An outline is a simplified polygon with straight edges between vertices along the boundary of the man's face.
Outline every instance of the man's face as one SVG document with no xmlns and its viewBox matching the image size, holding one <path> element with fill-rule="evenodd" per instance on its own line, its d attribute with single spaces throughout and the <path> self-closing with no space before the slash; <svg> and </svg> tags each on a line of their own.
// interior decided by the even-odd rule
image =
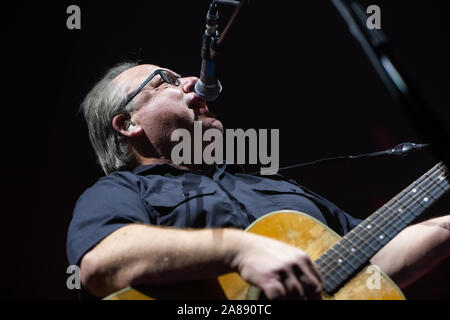
<svg viewBox="0 0 450 320">
<path fill-rule="evenodd" d="M 216 120 L 214 116 L 208 109 L 205 101 L 200 98 L 193 89 L 199 78 L 193 77 L 179 77 L 180 86 L 178 86 L 166 83 L 161 79 L 160 75 L 156 75 L 140 92 L 132 101 L 137 107 L 131 114 L 131 120 L 138 126 L 142 128 L 151 144 L 157 149 L 166 153 L 173 143 L 171 141 L 171 135 L 174 129 L 185 128 L 192 132 L 194 121 L 202 121 L 203 129 L 216 128 L 223 131 L 223 127 L 220 121 Z M 158 69 L 166 69 L 153 65 L 140 65 L 127 70 L 115 78 L 113 81 L 124 87 L 128 95 L 138 88 L 152 72 Z"/>
</svg>

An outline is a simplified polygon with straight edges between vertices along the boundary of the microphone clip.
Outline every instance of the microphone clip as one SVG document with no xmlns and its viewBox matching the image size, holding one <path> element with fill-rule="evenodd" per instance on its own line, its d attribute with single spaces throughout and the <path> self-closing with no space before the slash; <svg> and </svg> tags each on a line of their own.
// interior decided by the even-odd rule
<svg viewBox="0 0 450 320">
<path fill-rule="evenodd" d="M 231 0 L 213 0 L 210 5 L 209 9 L 206 16 L 206 29 L 202 38 L 201 55 L 202 63 L 200 77 L 195 86 L 195 92 L 202 98 L 207 101 L 212 101 L 216 99 L 222 91 L 222 86 L 216 75 L 216 70 L 215 59 L 218 52 L 220 52 L 223 47 L 224 38 L 228 34 L 230 29 L 237 17 L 246 0 L 241 0 L 240 2 Z M 218 28 L 219 15 L 218 10 L 218 4 L 230 4 L 237 7 L 233 15 L 221 35 L 219 35 Z"/>
<path fill-rule="evenodd" d="M 219 38 L 218 25 L 219 16 L 216 2 L 212 2 L 206 16 L 206 28 L 202 38 L 201 54 L 202 64 L 200 78 L 200 80 L 196 83 L 195 90 L 197 94 L 207 101 L 213 101 L 218 97 L 222 90 L 222 86 L 216 75 L 216 68 L 214 59 L 216 55 L 215 44 Z"/>
</svg>

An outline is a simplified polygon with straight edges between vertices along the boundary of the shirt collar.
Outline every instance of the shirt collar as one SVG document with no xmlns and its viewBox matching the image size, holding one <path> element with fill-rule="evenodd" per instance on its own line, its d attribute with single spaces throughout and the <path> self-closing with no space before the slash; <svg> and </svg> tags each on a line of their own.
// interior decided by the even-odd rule
<svg viewBox="0 0 450 320">
<path fill-rule="evenodd" d="M 137 175 L 142 175 L 151 173 L 152 174 L 162 174 L 171 172 L 179 174 L 188 172 L 192 172 L 177 168 L 165 163 L 160 163 L 162 164 L 158 164 L 142 165 L 137 167 L 132 170 L 133 173 Z M 246 173 L 242 165 L 236 164 L 228 165 L 226 163 L 222 164 L 216 164 L 210 176 L 220 176 L 226 171 L 230 173 Z"/>
<path fill-rule="evenodd" d="M 182 170 L 165 163 L 162 163 L 158 164 L 142 165 L 133 169 L 132 172 L 137 175 L 142 175 L 151 173 L 154 174 L 159 174 L 171 172 L 173 171 L 178 172 L 185 172 L 185 170 Z"/>
</svg>

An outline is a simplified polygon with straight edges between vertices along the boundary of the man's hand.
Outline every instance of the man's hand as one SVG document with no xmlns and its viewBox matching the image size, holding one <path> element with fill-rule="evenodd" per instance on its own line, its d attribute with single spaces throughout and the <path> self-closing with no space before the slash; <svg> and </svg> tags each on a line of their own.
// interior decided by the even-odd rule
<svg viewBox="0 0 450 320">
<path fill-rule="evenodd" d="M 249 283 L 256 286 L 262 290 L 268 299 L 320 299 L 320 293 L 322 290 L 322 280 L 319 272 L 305 252 L 292 246 L 276 240 L 248 233 L 248 236 L 243 238 L 239 243 L 237 253 L 232 261 L 232 267 L 237 270 L 242 278 Z"/>
</svg>

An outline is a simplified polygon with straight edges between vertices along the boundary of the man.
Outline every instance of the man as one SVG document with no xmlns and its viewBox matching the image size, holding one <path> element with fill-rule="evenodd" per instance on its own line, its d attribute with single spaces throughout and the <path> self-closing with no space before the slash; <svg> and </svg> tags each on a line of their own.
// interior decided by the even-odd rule
<svg viewBox="0 0 450 320">
<path fill-rule="evenodd" d="M 175 142 L 171 141 L 172 131 L 181 128 L 192 130 L 194 121 L 201 121 L 204 129 L 213 128 L 223 130 L 222 124 L 210 113 L 204 101 L 195 94 L 193 87 L 198 79 L 194 77 L 181 77 L 173 71 L 152 65 L 138 65 L 126 63 L 112 68 L 87 96 L 83 106 L 91 140 L 100 164 L 107 175 L 86 191 L 78 200 L 68 234 L 67 245 L 69 263 L 81 265 L 81 280 L 86 289 L 95 296 L 102 297 L 131 285 L 144 284 L 161 284 L 187 280 L 205 279 L 235 271 L 246 281 L 260 288 L 269 299 L 286 298 L 316 299 L 322 289 L 322 280 L 319 272 L 305 252 L 282 242 L 242 231 L 249 224 L 267 212 L 284 209 L 292 209 L 304 212 L 321 221 L 343 235 L 359 222 L 332 204 L 308 190 L 278 175 L 265 177 L 247 175 L 230 166 L 174 165 L 170 156 Z M 371 260 L 403 287 L 419 278 L 448 256 L 450 252 L 449 215 L 425 223 L 408 227 L 375 256 Z"/>
</svg>

